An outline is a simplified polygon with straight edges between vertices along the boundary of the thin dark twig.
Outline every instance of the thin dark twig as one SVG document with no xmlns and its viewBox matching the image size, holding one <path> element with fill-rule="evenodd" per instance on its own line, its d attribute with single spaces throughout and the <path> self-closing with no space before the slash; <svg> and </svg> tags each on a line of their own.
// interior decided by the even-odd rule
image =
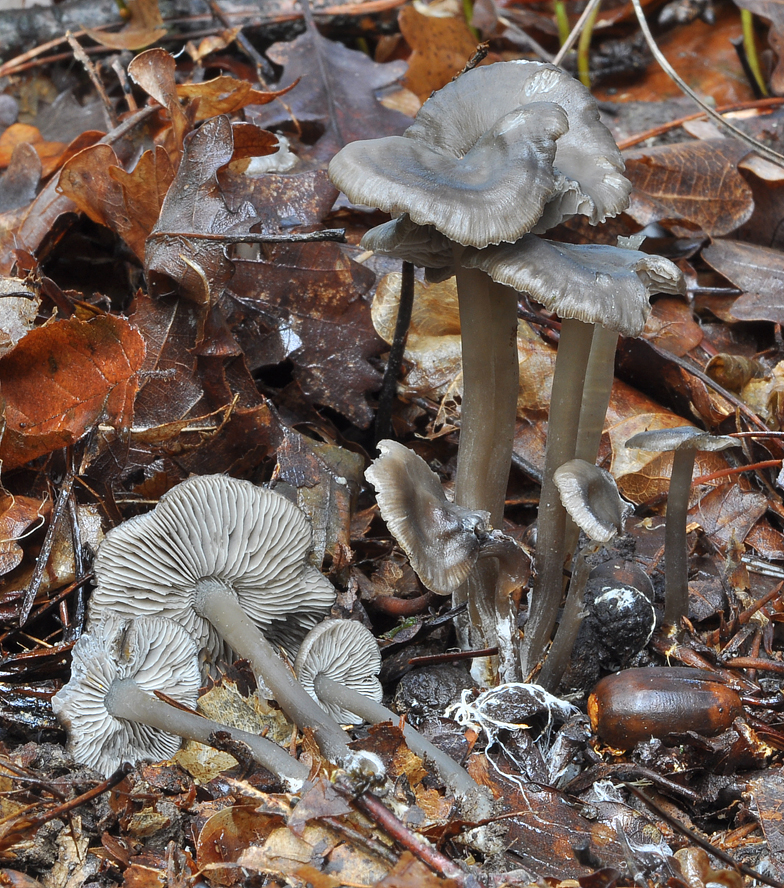
<svg viewBox="0 0 784 888">
<path fill-rule="evenodd" d="M 697 845 L 707 852 L 746 876 L 758 880 L 772 888 L 784 888 L 784 884 L 743 864 L 736 861 L 728 854 L 685 826 L 677 819 L 665 811 L 644 793 L 628 783 L 624 783 L 624 787 L 675 830 L 686 836 Z"/>
<path fill-rule="evenodd" d="M 235 235 L 204 232 L 178 232 L 174 231 L 154 232 L 149 235 L 148 240 L 154 239 L 181 238 L 191 240 L 207 240 L 219 243 L 231 244 L 250 243 L 295 243 L 328 241 L 345 242 L 346 229 L 339 228 L 299 234 L 260 234 L 252 233 Z"/>
<path fill-rule="evenodd" d="M 412 312 L 414 293 L 414 263 L 403 261 L 402 266 L 402 275 L 400 297 L 394 334 L 379 396 L 379 401 L 375 424 L 375 442 L 391 437 L 392 432 L 392 409 L 396 394 L 398 377 L 401 369 Z"/>
<path fill-rule="evenodd" d="M 499 651 L 499 647 L 490 647 L 490 648 L 462 651 L 448 652 L 443 654 L 413 657 L 408 660 L 408 666 L 420 666 L 452 662 L 467 659 L 492 656 L 497 655 Z"/>
<path fill-rule="evenodd" d="M 69 470 L 64 479 L 54 507 L 51 520 L 28 587 L 22 601 L 19 614 L 19 627 L 24 626 L 28 619 L 43 578 L 52 550 L 57 529 L 68 505 L 74 481 L 74 476 Z"/>
</svg>

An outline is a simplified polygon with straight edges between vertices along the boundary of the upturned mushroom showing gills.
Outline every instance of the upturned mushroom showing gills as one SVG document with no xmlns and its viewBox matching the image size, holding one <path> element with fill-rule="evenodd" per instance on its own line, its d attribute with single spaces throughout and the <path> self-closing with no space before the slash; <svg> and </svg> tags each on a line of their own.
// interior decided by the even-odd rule
<svg viewBox="0 0 784 888">
<path fill-rule="evenodd" d="M 377 677 L 382 662 L 377 642 L 372 633 L 359 622 L 347 620 L 328 620 L 315 627 L 304 639 L 295 662 L 295 671 L 304 687 L 323 708 L 343 723 L 358 723 L 365 721 L 372 724 L 399 723 L 399 717 L 381 704 L 382 689 Z M 477 795 L 480 787 L 451 757 L 436 747 L 409 725 L 404 724 L 403 733 L 409 748 L 419 756 L 434 763 L 442 779 L 457 796 Z"/>
<path fill-rule="evenodd" d="M 90 619 L 92 624 L 108 611 L 128 616 L 163 615 L 185 627 L 202 646 L 217 634 L 241 657 L 247 658 L 280 707 L 299 728 L 311 727 L 325 757 L 345 763 L 356 759 L 347 746 L 345 732 L 306 694 L 263 632 L 287 616 L 323 614 L 335 599 L 334 587 L 307 561 L 312 532 L 305 514 L 283 496 L 246 482 L 219 475 L 193 477 L 167 492 L 153 511 L 132 519 L 110 531 L 99 548 L 95 562 L 97 585 L 92 597 Z"/>
<path fill-rule="evenodd" d="M 222 732 L 247 745 L 256 761 L 281 778 L 290 790 L 298 790 L 308 778 L 308 769 L 275 743 L 253 734 L 225 726 L 166 703 L 154 695 L 157 690 L 188 707 L 195 707 L 200 683 L 197 645 L 185 629 L 164 618 L 143 617 L 133 620 L 109 617 L 79 639 L 73 649 L 71 680 L 52 698 L 53 711 L 68 730 L 70 750 L 76 760 L 92 767 L 108 776 L 124 762 L 169 759 L 175 754 L 184 738 L 211 745 L 211 734 Z"/>
<path fill-rule="evenodd" d="M 686 533 L 687 517 L 695 457 L 698 451 L 719 451 L 741 444 L 737 439 L 727 436 L 715 436 L 691 426 L 653 430 L 636 434 L 626 441 L 625 447 L 657 452 L 674 452 L 668 495 L 665 528 L 665 604 L 664 623 L 677 631 L 680 627 L 681 619 L 688 616 L 688 545 Z"/>
<path fill-rule="evenodd" d="M 582 621 L 585 589 L 591 569 L 587 557 L 612 540 L 621 529 L 632 507 L 620 497 L 615 480 L 606 470 L 580 459 L 573 459 L 558 468 L 554 474 L 554 481 L 564 507 L 579 529 L 593 542 L 586 546 L 574 557 L 568 593 L 560 624 L 537 681 L 547 690 L 555 692 L 566 668 Z"/>
<path fill-rule="evenodd" d="M 552 632 L 560 602 L 564 562 L 567 556 L 566 515 L 552 478 L 557 468 L 575 457 L 594 463 L 614 372 L 614 353 L 619 333 L 632 338 L 641 334 L 650 312 L 650 296 L 656 292 L 675 293 L 684 289 L 682 272 L 671 261 L 631 249 L 602 245 L 574 245 L 553 242 L 528 234 L 515 243 L 465 251 L 463 264 L 481 269 L 495 281 L 530 295 L 560 316 L 562 323 L 550 405 L 546 454 L 537 526 L 536 578 L 523 655 L 523 673 L 533 668 Z"/>
<path fill-rule="evenodd" d="M 488 647 L 499 647 L 500 666 L 497 670 L 503 680 L 514 680 L 519 659 L 518 636 L 512 593 L 523 585 L 528 576 L 528 558 L 522 548 L 508 536 L 488 527 L 489 513 L 463 507 L 447 500 L 438 478 L 422 458 L 408 448 L 385 438 L 378 443 L 380 455 L 365 472 L 366 477 L 374 486 L 381 515 L 425 587 L 439 594 L 455 593 L 482 566 L 492 560 L 495 568 L 495 582 L 487 589 L 481 586 L 468 602 L 469 619 Z"/>
</svg>

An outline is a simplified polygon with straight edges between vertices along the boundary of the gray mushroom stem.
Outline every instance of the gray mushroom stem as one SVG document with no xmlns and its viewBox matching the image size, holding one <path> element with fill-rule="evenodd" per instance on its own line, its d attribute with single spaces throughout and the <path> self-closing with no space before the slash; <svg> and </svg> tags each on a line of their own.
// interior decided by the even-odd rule
<svg viewBox="0 0 784 888">
<path fill-rule="evenodd" d="M 531 672 L 544 652 L 556 622 L 564 581 L 563 571 L 566 552 L 566 515 L 553 476 L 557 468 L 574 457 L 581 415 L 583 387 L 592 344 L 593 326 L 574 319 L 563 319 L 552 387 L 545 464 L 538 516 L 534 587 L 530 615 L 526 627 L 521 656 L 522 673 L 524 677 Z"/>
<path fill-rule="evenodd" d="M 308 779 L 309 769 L 274 742 L 248 732 L 226 726 L 191 712 L 174 707 L 142 690 L 133 679 L 114 679 L 105 696 L 105 705 L 108 713 L 116 718 L 139 723 L 207 745 L 214 745 L 210 736 L 216 732 L 226 732 L 232 740 L 241 742 L 248 746 L 255 761 L 285 781 L 290 791 L 298 791 Z"/>
<path fill-rule="evenodd" d="M 461 412 L 461 427 L 454 501 L 468 508 L 489 511 L 491 525 L 501 529 L 513 445 L 519 383 L 517 340 L 517 294 L 510 288 L 496 284 L 485 272 L 458 267 L 457 278 L 462 347 L 463 389 Z"/>
<path fill-rule="evenodd" d="M 216 578 L 211 577 L 199 580 L 196 584 L 195 608 L 200 615 L 208 620 L 234 651 L 241 657 L 248 659 L 254 671 L 263 681 L 282 710 L 302 730 L 310 727 L 323 754 L 329 759 L 342 763 L 352 759 L 353 755 L 347 744 L 347 735 L 333 719 L 323 711 L 301 686 L 272 645 L 243 610 L 234 592 L 229 585 Z"/>
<path fill-rule="evenodd" d="M 320 673 L 314 680 L 314 688 L 318 698 L 325 703 L 345 709 L 372 724 L 381 724 L 386 722 L 399 723 L 399 717 L 383 705 Z M 478 785 L 463 768 L 448 755 L 430 742 L 409 725 L 404 723 L 403 733 L 409 748 L 417 755 L 434 763 L 441 777 L 459 798 L 477 792 Z"/>
<path fill-rule="evenodd" d="M 681 618 L 688 615 L 688 545 L 686 533 L 687 515 L 696 450 L 692 448 L 682 448 L 674 451 L 667 505 L 665 533 L 665 586 L 666 590 L 664 622 L 679 629 Z"/>
</svg>

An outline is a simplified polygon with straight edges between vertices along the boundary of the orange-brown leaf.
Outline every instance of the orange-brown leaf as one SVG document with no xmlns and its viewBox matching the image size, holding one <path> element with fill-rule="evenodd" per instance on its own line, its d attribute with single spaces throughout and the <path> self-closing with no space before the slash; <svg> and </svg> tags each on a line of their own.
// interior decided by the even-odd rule
<svg viewBox="0 0 784 888">
<path fill-rule="evenodd" d="M 125 431 L 131 424 L 134 397 L 138 387 L 137 375 L 144 357 L 144 343 L 137 329 L 125 319 L 106 315 L 87 322 L 75 318 L 54 321 L 27 334 L 14 349 L 0 359 L 0 392 L 4 405 L 5 430 L 0 447 L 0 456 L 6 469 L 14 468 L 77 440 L 99 421 Z"/>
<path fill-rule="evenodd" d="M 104 46 L 119 50 L 138 50 L 150 45 L 158 40 L 166 34 L 167 29 L 164 25 L 158 4 L 158 0 L 127 0 L 126 4 L 131 16 L 130 21 L 116 34 L 84 28 L 85 32 L 94 40 Z"/>
</svg>

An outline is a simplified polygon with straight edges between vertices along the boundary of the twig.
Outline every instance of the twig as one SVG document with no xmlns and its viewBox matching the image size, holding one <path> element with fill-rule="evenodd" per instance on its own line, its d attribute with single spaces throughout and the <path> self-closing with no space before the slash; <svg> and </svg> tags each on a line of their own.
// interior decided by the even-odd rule
<svg viewBox="0 0 784 888">
<path fill-rule="evenodd" d="M 400 295 L 394 334 L 379 396 L 375 425 L 375 443 L 390 437 L 392 430 L 392 411 L 397 389 L 398 377 L 401 369 L 411 318 L 415 290 L 414 283 L 414 263 L 403 261 L 402 266 L 402 275 Z"/>
<path fill-rule="evenodd" d="M 707 115 L 721 126 L 728 130 L 738 139 L 762 156 L 780 166 L 784 166 L 784 156 L 771 149 L 728 122 L 716 111 L 704 102 L 685 82 L 677 73 L 666 58 L 656 43 L 650 30 L 640 0 L 632 0 L 633 5 L 641 30 L 654 57 L 661 67 L 683 92 L 691 98 Z"/>
<path fill-rule="evenodd" d="M 261 244 L 268 243 L 276 244 L 332 241 L 344 243 L 346 230 L 342 229 L 326 229 L 310 233 L 277 235 L 271 234 L 257 234 L 253 233 L 233 235 L 205 232 L 187 232 L 167 231 L 153 232 L 148 237 L 148 241 L 155 239 L 178 238 L 193 240 L 207 240 L 215 242 L 228 244 L 255 243 Z"/>
<path fill-rule="evenodd" d="M 235 38 L 237 43 L 249 58 L 255 66 L 260 85 L 267 89 L 267 79 L 274 77 L 274 71 L 269 63 L 255 48 L 241 30 Z M 232 27 L 228 18 L 216 0 L 207 0 L 211 10 L 223 27 L 228 29 Z"/>
<path fill-rule="evenodd" d="M 103 84 L 94 66 L 90 61 L 87 55 L 70 30 L 66 32 L 66 37 L 76 59 L 82 64 L 100 97 L 103 102 L 112 127 L 113 128 L 117 126 L 118 122 L 115 110 L 110 100 Z"/>
<path fill-rule="evenodd" d="M 589 0 L 589 1 L 573 28 L 570 34 L 553 59 L 553 64 L 560 66 L 565 56 L 574 44 L 586 23 L 602 0 Z"/>
<path fill-rule="evenodd" d="M 408 666 L 420 666 L 445 663 L 467 659 L 493 656 L 497 655 L 499 651 L 498 647 L 490 647 L 490 648 L 462 651 L 448 652 L 443 654 L 413 657 L 408 660 Z"/>
<path fill-rule="evenodd" d="M 755 471 L 765 468 L 776 467 L 780 467 L 782 463 L 782 459 L 772 459 L 748 465 L 725 469 L 706 475 L 698 477 L 692 480 L 692 486 L 703 484 L 720 478 L 742 473 L 749 471 Z"/>
<path fill-rule="evenodd" d="M 746 876 L 758 880 L 772 888 L 784 888 L 784 884 L 743 864 L 736 861 L 728 854 L 683 825 L 679 820 L 665 811 L 646 795 L 630 784 L 624 783 L 625 788 L 674 829 L 687 837 L 697 845 L 707 852 Z"/>
<path fill-rule="evenodd" d="M 44 575 L 52 550 L 57 529 L 68 505 L 74 481 L 74 475 L 69 470 L 66 474 L 52 513 L 50 524 L 48 528 L 27 589 L 22 600 L 19 615 L 19 628 L 23 627 L 27 622 Z"/>
<path fill-rule="evenodd" d="M 772 672 L 776 674 L 784 674 L 784 662 L 781 662 L 758 657 L 738 657 L 725 660 L 725 665 L 730 667 L 746 669 L 753 669 L 763 671 Z"/>
</svg>

